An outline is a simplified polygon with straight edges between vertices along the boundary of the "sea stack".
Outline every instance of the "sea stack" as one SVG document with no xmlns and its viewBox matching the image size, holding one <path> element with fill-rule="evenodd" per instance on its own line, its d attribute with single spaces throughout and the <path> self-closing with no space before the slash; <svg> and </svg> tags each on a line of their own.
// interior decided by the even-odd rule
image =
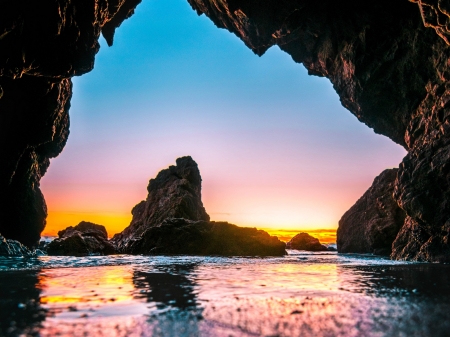
<svg viewBox="0 0 450 337">
<path fill-rule="evenodd" d="M 120 253 L 135 254 L 159 254 L 222 255 L 285 255 L 285 243 L 263 231 L 252 228 L 243 228 L 224 222 L 211 222 L 209 216 L 206 212 L 201 199 L 201 178 L 197 163 L 189 156 L 176 159 L 176 166 L 172 166 L 159 172 L 157 176 L 149 181 L 147 199 L 137 204 L 132 211 L 133 218 L 129 226 L 121 233 L 114 236 L 112 242 Z"/>
<path fill-rule="evenodd" d="M 387 169 L 376 177 L 372 185 L 365 193 L 342 217 L 339 222 L 339 227 L 337 231 L 337 248 L 339 253 L 370 253 L 389 256 L 391 254 L 392 244 L 403 225 L 406 215 L 404 211 L 398 206 L 397 202 L 393 197 L 395 182 L 398 173 L 398 169 Z"/>
</svg>

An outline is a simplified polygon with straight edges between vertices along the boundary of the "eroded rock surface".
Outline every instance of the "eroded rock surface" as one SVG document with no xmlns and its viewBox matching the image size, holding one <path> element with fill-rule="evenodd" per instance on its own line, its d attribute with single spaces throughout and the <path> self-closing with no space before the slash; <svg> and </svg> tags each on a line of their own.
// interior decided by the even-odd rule
<svg viewBox="0 0 450 337">
<path fill-rule="evenodd" d="M 404 147 L 409 152 L 400 165 L 397 179 L 395 183 L 394 198 L 419 229 L 434 239 L 433 248 L 445 254 L 449 250 L 446 227 L 450 217 L 450 155 L 450 48 L 448 42 L 448 1 L 415 0 L 414 3 L 405 1 L 371 0 L 362 2 L 357 0 L 335 1 L 286 1 L 270 0 L 263 3 L 251 0 L 230 0 L 226 1 L 204 0 L 188 0 L 198 14 L 205 14 L 219 27 L 227 29 L 235 34 L 258 55 L 262 55 L 269 47 L 276 45 L 291 55 L 294 61 L 303 64 L 312 75 L 325 76 L 331 81 L 343 105 L 361 121 L 378 133 L 385 135 Z M 398 241 L 392 258 L 411 258 L 411 254 L 399 255 L 395 252 L 403 251 L 401 244 L 409 245 L 405 235 Z M 432 254 L 424 254 L 424 260 L 435 261 Z M 404 234 L 409 232 L 410 222 L 405 222 Z"/>
<path fill-rule="evenodd" d="M 16 240 L 7 239 L 0 234 L 0 256 L 5 256 L 28 257 L 32 257 L 36 256 L 36 252 L 29 249 Z"/>
<path fill-rule="evenodd" d="M 376 177 L 372 185 L 365 193 L 342 217 L 339 222 L 339 227 L 337 231 L 337 248 L 340 253 L 372 253 L 382 255 L 391 255 L 392 244 L 403 225 L 406 215 L 393 198 L 394 187 L 398 169 L 387 169 Z"/>
<path fill-rule="evenodd" d="M 223 222 L 195 221 L 176 218 L 171 218 L 164 221 L 160 224 L 149 228 L 144 232 L 139 240 L 131 241 L 126 250 L 128 253 L 135 254 L 158 255 L 210 255 L 233 256 L 278 256 L 285 255 L 285 243 L 270 235 L 266 232 L 255 228 L 246 228 Z"/>
<path fill-rule="evenodd" d="M 141 236 L 148 228 L 159 225 L 165 220 L 171 218 L 180 218 L 197 221 L 200 220 L 209 221 L 209 216 L 204 209 L 201 197 L 201 177 L 197 164 L 190 156 L 178 158 L 176 161 L 176 166 L 172 166 L 159 172 L 155 179 L 150 179 L 147 189 L 148 193 L 146 201 L 142 201 L 133 208 L 132 213 L 133 216 L 130 224 L 122 233 L 114 235 L 113 240 L 119 251 L 128 252 L 128 247 L 132 241 L 140 240 Z"/>
<path fill-rule="evenodd" d="M 328 247 L 325 246 L 321 244 L 319 240 L 306 233 L 300 233 L 296 235 L 287 243 L 287 247 L 291 249 L 311 251 L 329 251 Z"/>
<path fill-rule="evenodd" d="M 121 233 L 114 236 L 112 240 L 119 252 L 131 254 L 176 254 L 211 255 L 285 255 L 285 243 L 263 231 L 252 228 L 244 228 L 224 222 L 210 222 L 201 199 L 201 177 L 197 164 L 190 156 L 176 159 L 176 166 L 172 166 L 159 172 L 157 176 L 149 181 L 147 199 L 142 201 L 133 208 L 132 213 L 133 217 L 130 225 Z"/>
<path fill-rule="evenodd" d="M 112 44 L 114 30 L 121 22 L 132 14 L 134 8 L 141 0 L 102 0 L 98 1 L 64 0 L 49 1 L 7 0 L 0 2 L 0 210 L 2 217 L 0 223 L 0 231 L 5 237 L 17 240 L 29 247 L 36 247 L 39 242 L 40 234 L 45 227 L 47 212 L 45 200 L 39 188 L 40 180 L 45 173 L 50 163 L 49 159 L 58 156 L 65 146 L 69 133 L 69 110 L 72 91 L 71 76 L 80 75 L 92 70 L 95 56 L 99 49 L 98 39 L 103 28 L 108 44 Z"/>
<path fill-rule="evenodd" d="M 82 221 L 77 226 L 73 227 L 71 226 L 63 230 L 58 232 L 58 238 L 49 243 L 46 248 L 48 255 L 65 256 L 76 256 L 99 255 L 105 255 L 114 254 L 116 251 L 114 246 L 108 241 L 107 232 L 104 226 Z"/>
</svg>

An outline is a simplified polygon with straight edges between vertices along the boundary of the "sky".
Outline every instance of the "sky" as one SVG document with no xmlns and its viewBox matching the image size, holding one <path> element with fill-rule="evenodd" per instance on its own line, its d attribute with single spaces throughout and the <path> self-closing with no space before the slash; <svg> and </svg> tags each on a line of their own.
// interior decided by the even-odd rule
<svg viewBox="0 0 450 337">
<path fill-rule="evenodd" d="M 261 57 L 256 56 L 234 35 L 223 29 L 219 29 L 205 16 L 198 16 L 185 0 L 147 0 L 138 6 L 134 16 L 124 22 L 116 32 L 113 47 L 108 47 L 103 38 L 93 71 L 81 77 L 75 77 L 70 112 L 71 124 L 69 140 L 63 152 L 51 162 L 50 168 L 40 184 L 46 198 L 49 214 L 43 235 L 55 235 L 57 231 L 84 220 L 104 225 L 110 236 L 124 229 L 130 223 L 132 207 L 146 197 L 148 180 L 182 156 L 191 155 L 198 164 L 203 179 L 202 192 L 203 203 L 212 220 L 228 222 L 292 234 L 303 230 L 336 229 L 340 218 L 372 184 L 374 178 L 385 169 L 397 166 L 406 153 L 403 148 L 359 122 L 352 114 L 341 106 L 338 96 L 327 79 L 307 75 L 305 68 L 275 46 L 270 49 Z"/>
</svg>

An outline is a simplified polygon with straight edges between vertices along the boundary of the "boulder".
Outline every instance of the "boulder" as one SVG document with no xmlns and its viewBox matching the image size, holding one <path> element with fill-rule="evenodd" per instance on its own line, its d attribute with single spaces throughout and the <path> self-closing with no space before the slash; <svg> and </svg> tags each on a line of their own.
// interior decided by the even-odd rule
<svg viewBox="0 0 450 337">
<path fill-rule="evenodd" d="M 179 218 L 165 219 L 161 224 L 147 228 L 139 239 L 130 241 L 127 247 L 127 252 L 131 254 L 162 255 L 210 255 L 233 256 L 281 256 L 286 254 L 285 249 L 285 243 L 279 240 L 274 236 L 270 236 L 267 232 L 253 228 L 240 227 L 226 222 L 202 221 L 204 220 L 196 221 Z"/>
<path fill-rule="evenodd" d="M 372 185 L 365 193 L 342 217 L 339 222 L 339 227 L 337 231 L 337 248 L 340 253 L 372 253 L 380 255 L 390 255 L 393 243 L 404 222 L 406 214 L 398 205 L 396 200 L 394 200 L 393 195 L 398 169 L 387 169 L 376 177 Z"/>
<path fill-rule="evenodd" d="M 46 248 L 48 255 L 67 256 L 107 255 L 116 253 L 116 251 L 114 246 L 108 240 L 106 230 L 104 226 L 82 221 L 77 226 L 73 227 L 71 226 L 57 233 L 59 237 L 48 244 Z"/>
<path fill-rule="evenodd" d="M 29 249 L 25 246 L 19 242 L 15 240 L 4 238 L 0 233 L 0 256 L 23 256 L 32 257 L 36 256 L 36 251 L 33 251 Z"/>
<path fill-rule="evenodd" d="M 320 244 L 319 240 L 306 233 L 300 233 L 295 236 L 287 243 L 287 247 L 291 249 L 311 251 L 329 251 L 328 247 L 324 246 L 325 245 Z"/>
</svg>

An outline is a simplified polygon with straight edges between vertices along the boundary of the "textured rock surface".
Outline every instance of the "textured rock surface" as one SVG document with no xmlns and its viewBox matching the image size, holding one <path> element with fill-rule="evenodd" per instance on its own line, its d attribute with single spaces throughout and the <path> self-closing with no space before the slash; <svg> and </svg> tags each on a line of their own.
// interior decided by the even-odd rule
<svg viewBox="0 0 450 337">
<path fill-rule="evenodd" d="M 0 208 L 2 216 L 0 223 L 0 231 L 5 237 L 18 240 L 30 247 L 34 247 L 38 244 L 41 232 L 44 228 L 47 211 L 45 201 L 39 187 L 40 180 L 49 166 L 49 159 L 57 156 L 65 146 L 69 132 L 69 111 L 72 88 L 70 77 L 83 74 L 93 69 L 95 55 L 99 48 L 98 40 L 103 27 L 108 44 L 112 44 L 114 30 L 125 18 L 129 17 L 140 0 L 60 0 L 50 1 L 6 0 L 0 2 Z"/>
<path fill-rule="evenodd" d="M 48 255 L 71 256 L 102 255 L 114 254 L 116 251 L 113 245 L 108 240 L 106 230 L 104 226 L 82 221 L 75 227 L 70 226 L 64 230 L 58 232 L 59 237 L 48 244 L 46 248 Z"/>
<path fill-rule="evenodd" d="M 393 198 L 394 186 L 397 175 L 398 169 L 387 169 L 380 174 L 374 181 L 372 185 L 365 193 L 342 217 L 339 222 L 339 227 L 337 231 L 337 248 L 340 253 L 347 253 L 351 252 L 362 253 L 372 253 L 382 255 L 390 255 L 393 242 L 402 226 L 406 215 Z"/>
<path fill-rule="evenodd" d="M 36 252 L 30 250 L 19 242 L 15 240 L 8 239 L 4 238 L 0 233 L 0 256 L 20 256 L 31 257 L 36 256 Z"/>
<path fill-rule="evenodd" d="M 183 219 L 172 218 L 164 221 L 160 224 L 149 228 L 144 232 L 139 240 L 132 241 L 127 247 L 127 252 L 133 254 L 162 255 L 170 254 L 177 255 L 181 254 L 194 255 L 250 256 L 281 256 L 286 254 L 285 249 L 285 243 L 270 235 L 266 232 L 255 228 L 246 228 L 223 222 L 195 221 Z"/>
<path fill-rule="evenodd" d="M 395 186 L 394 199 L 421 230 L 434 240 L 433 248 L 445 255 L 448 250 L 446 225 L 450 218 L 450 172 L 448 168 L 450 160 L 450 48 L 448 44 L 448 1 L 438 0 L 418 0 L 413 3 L 405 1 L 371 0 L 362 2 L 357 0 L 335 1 L 280 1 L 270 0 L 263 3 L 252 0 L 187 0 L 199 14 L 205 13 L 219 27 L 226 28 L 242 39 L 247 46 L 261 56 L 271 45 L 277 45 L 292 56 L 295 61 L 304 65 L 310 74 L 327 77 L 332 83 L 343 105 L 361 121 L 378 133 L 385 135 L 409 151 L 400 166 Z M 392 258 L 405 258 L 395 252 L 403 251 L 398 245 L 393 254 Z M 404 237 L 396 243 L 406 245 L 408 241 Z M 435 261 L 432 255 L 426 255 L 426 261 Z M 409 222 L 405 222 L 405 233 L 410 227 Z"/>
<path fill-rule="evenodd" d="M 171 166 L 167 169 L 162 170 L 154 179 L 150 179 L 147 189 L 148 195 L 146 200 L 142 201 L 133 208 L 132 213 L 133 217 L 129 226 L 121 233 L 114 236 L 113 241 L 120 251 L 125 252 L 129 252 L 128 247 L 130 243 L 141 238 L 142 234 L 149 228 L 160 224 L 165 220 L 169 218 L 182 218 L 196 221 L 200 220 L 209 221 L 209 216 L 204 209 L 201 198 L 201 177 L 197 164 L 190 156 L 176 159 L 176 166 Z"/>
<path fill-rule="evenodd" d="M 448 167 L 450 148 L 450 96 L 449 3 L 445 0 L 368 0 L 322 1 L 300 0 L 188 0 L 194 9 L 209 16 L 216 25 L 228 29 L 242 39 L 259 56 L 274 44 L 292 56 L 295 62 L 302 63 L 311 74 L 329 78 L 345 107 L 362 122 L 406 148 L 409 152 L 400 166 L 394 196 L 411 221 L 405 223 L 405 234 L 414 226 L 433 239 L 433 253 L 424 258 L 430 261 L 448 252 L 447 231 L 450 216 L 450 171 Z M 69 123 L 68 113 L 71 90 L 70 77 L 91 71 L 99 47 L 98 39 L 102 30 L 107 41 L 111 46 L 115 28 L 132 13 L 139 0 L 60 0 L 39 2 L 26 0 L 6 0 L 0 2 L 0 153 L 2 164 L 0 170 L 0 212 L 5 215 L 0 225 L 0 230 L 6 237 L 16 239 L 29 246 L 36 245 L 45 223 L 46 212 L 45 201 L 39 189 L 39 181 L 49 165 L 49 159 L 60 153 L 67 139 Z M 405 258 L 396 254 L 408 245 L 405 235 L 398 241 L 393 258 Z"/>
<path fill-rule="evenodd" d="M 311 251 L 329 251 L 328 247 L 325 246 L 321 244 L 319 240 L 306 233 L 300 233 L 296 235 L 287 243 L 287 247 L 291 249 Z"/>
</svg>

